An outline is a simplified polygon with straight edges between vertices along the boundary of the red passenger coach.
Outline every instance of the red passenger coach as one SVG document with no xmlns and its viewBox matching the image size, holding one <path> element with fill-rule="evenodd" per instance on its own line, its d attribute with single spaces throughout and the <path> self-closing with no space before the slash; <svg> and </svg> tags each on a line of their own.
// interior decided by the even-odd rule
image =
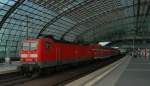
<svg viewBox="0 0 150 86">
<path fill-rule="evenodd" d="M 61 42 L 55 40 L 51 38 L 38 38 L 40 39 L 28 40 L 23 41 L 23 47 L 21 51 L 20 50 L 21 62 L 23 63 L 20 67 L 22 71 L 27 71 L 27 72 L 31 71 L 33 72 L 44 68 L 60 66 L 60 65 L 76 63 L 80 62 L 93 60 L 96 59 L 107 58 L 111 56 L 117 55 L 120 53 L 119 50 L 118 50 L 111 48 L 104 48 L 96 44 L 91 44 L 93 45 L 87 44 L 89 45 L 77 44 Z"/>
</svg>

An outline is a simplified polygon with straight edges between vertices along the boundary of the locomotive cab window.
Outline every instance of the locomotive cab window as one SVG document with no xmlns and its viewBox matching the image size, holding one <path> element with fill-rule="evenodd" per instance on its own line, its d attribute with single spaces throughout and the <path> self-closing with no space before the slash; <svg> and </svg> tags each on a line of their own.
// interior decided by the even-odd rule
<svg viewBox="0 0 150 86">
<path fill-rule="evenodd" d="M 37 48 L 37 44 L 38 46 L 37 42 L 23 42 L 23 50 L 36 50 Z"/>
<path fill-rule="evenodd" d="M 46 41 L 45 48 L 50 48 L 50 44 L 47 42 Z"/>
</svg>

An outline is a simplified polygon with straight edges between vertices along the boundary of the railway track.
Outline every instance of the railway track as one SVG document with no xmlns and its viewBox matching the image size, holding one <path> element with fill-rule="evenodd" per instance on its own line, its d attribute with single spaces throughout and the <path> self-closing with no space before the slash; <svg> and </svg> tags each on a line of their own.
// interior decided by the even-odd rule
<svg viewBox="0 0 150 86">
<path fill-rule="evenodd" d="M 0 86 L 15 86 L 15 85 L 24 83 L 31 80 L 35 79 L 35 77 L 30 78 L 28 77 L 24 77 L 26 76 L 22 75 L 18 72 L 13 72 L 15 73 L 11 73 L 0 75 Z"/>
<path fill-rule="evenodd" d="M 6 79 L 8 79 L 12 77 L 18 76 L 20 74 L 18 72 L 14 72 L 12 73 L 0 74 L 0 81 Z"/>
</svg>

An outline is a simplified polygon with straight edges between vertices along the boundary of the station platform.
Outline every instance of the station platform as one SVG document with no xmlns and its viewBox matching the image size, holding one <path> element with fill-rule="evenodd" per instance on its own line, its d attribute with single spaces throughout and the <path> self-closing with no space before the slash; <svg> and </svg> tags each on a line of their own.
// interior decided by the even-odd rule
<svg viewBox="0 0 150 86">
<path fill-rule="evenodd" d="M 132 58 L 129 63 L 122 75 L 120 77 L 115 85 L 116 86 L 150 86 L 150 59 L 146 59 L 143 57 L 138 57 L 136 58 Z"/>
<path fill-rule="evenodd" d="M 17 70 L 17 66 L 21 65 L 20 64 L 20 62 L 19 61 L 15 61 L 10 64 L 6 63 L 0 63 L 0 74 L 4 74 L 14 72 L 18 71 Z"/>
<path fill-rule="evenodd" d="M 149 86 L 150 84 L 150 59 L 145 59 L 144 57 L 140 57 L 134 58 L 128 55 L 123 58 L 107 66 L 92 73 L 83 77 L 68 84 L 65 86 Z"/>
</svg>

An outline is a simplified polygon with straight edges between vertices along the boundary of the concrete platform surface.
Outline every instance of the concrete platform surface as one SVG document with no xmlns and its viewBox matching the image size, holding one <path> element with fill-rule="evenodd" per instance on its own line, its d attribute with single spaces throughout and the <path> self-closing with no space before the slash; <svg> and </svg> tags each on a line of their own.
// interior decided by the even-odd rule
<svg viewBox="0 0 150 86">
<path fill-rule="evenodd" d="M 150 86 L 150 59 L 144 59 L 144 57 L 138 57 L 136 58 L 132 58 L 128 66 L 117 82 L 115 86 Z"/>
<path fill-rule="evenodd" d="M 126 59 L 125 57 L 107 66 L 96 71 L 85 76 L 70 83 L 65 86 L 95 86 L 93 85 L 100 86 L 109 86 L 111 84 L 109 83 L 107 82 L 108 83 L 105 82 L 104 78 L 114 70 L 124 63 L 127 62 L 128 58 L 129 59 L 128 55 Z M 114 79 L 114 76 L 108 76 L 112 78 L 109 78 L 105 79 L 112 82 L 111 83 L 112 84 L 113 81 L 113 84 L 115 80 L 116 82 L 116 79 Z M 101 83 L 100 85 L 99 81 L 103 81 L 104 80 L 104 83 Z M 117 75 L 116 73 L 115 75 Z"/>
<path fill-rule="evenodd" d="M 144 57 L 140 57 L 134 58 L 128 55 L 123 58 L 125 60 L 120 61 L 120 63 L 116 63 L 120 65 L 118 66 L 117 67 L 110 71 L 111 67 L 116 66 L 114 65 L 113 64 L 110 68 L 109 66 L 109 70 L 101 71 L 104 69 L 101 69 L 97 71 L 93 72 L 93 73 L 81 78 L 70 83 L 65 86 L 150 86 L 150 59 L 145 59 Z M 105 76 L 103 75 L 106 74 Z M 86 82 L 84 81 L 87 80 Z M 109 71 L 111 72 L 108 72 Z M 92 77 L 94 78 L 91 78 Z M 89 78 L 91 79 L 88 79 Z"/>
<path fill-rule="evenodd" d="M 115 86 L 115 85 L 119 79 L 119 78 L 123 73 L 127 67 L 131 59 L 131 57 L 129 56 L 125 56 L 124 59 L 125 59 L 124 62 L 121 63 L 117 68 L 112 71 L 111 70 L 111 74 L 110 72 L 107 76 L 103 77 L 104 78 L 96 82 L 93 86 Z"/>
</svg>

